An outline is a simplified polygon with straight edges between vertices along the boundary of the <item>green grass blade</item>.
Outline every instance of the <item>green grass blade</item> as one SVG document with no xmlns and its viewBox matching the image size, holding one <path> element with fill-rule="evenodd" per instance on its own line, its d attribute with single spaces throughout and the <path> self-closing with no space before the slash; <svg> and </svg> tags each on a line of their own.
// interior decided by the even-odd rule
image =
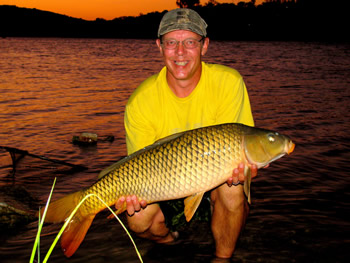
<svg viewBox="0 0 350 263">
<path fill-rule="evenodd" d="M 48 206 L 50 202 L 55 184 L 56 182 L 56 178 L 55 178 L 52 186 L 51 191 L 49 196 L 44 210 L 43 216 L 40 220 L 40 208 L 39 211 L 39 223 L 38 230 L 34 244 L 30 260 L 29 262 L 32 263 L 34 260 L 36 249 L 38 252 L 38 262 L 40 262 L 40 236 L 41 232 L 44 222 L 45 217 L 47 212 Z"/>
</svg>

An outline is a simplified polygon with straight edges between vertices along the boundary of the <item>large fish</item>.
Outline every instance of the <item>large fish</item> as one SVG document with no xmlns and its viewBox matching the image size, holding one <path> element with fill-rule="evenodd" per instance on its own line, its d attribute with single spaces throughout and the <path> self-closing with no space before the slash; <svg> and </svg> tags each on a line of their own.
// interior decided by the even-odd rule
<svg viewBox="0 0 350 263">
<path fill-rule="evenodd" d="M 239 163 L 245 163 L 245 171 L 246 179 L 244 183 L 244 191 L 250 203 L 250 185 L 251 177 L 249 167 L 254 163 L 260 168 L 281 157 L 292 152 L 294 148 L 294 144 L 289 137 L 268 130 L 246 126 L 241 124 L 230 123 L 196 129 L 169 136 L 137 152 L 126 157 L 103 171 L 98 181 L 88 188 L 71 194 L 53 202 L 49 205 L 46 217 L 46 222 L 61 222 L 65 220 L 80 201 L 88 194 L 96 194 L 110 206 L 116 203 L 119 197 L 134 194 L 141 200 L 145 200 L 148 204 L 165 200 L 177 199 L 186 197 L 185 202 L 185 214 L 187 222 L 192 218 L 205 192 L 225 183 Z M 84 238 L 96 214 L 106 208 L 99 199 L 94 196 L 86 200 L 74 216 L 61 238 L 61 245 L 65 255 L 69 258 L 75 252 Z"/>
</svg>

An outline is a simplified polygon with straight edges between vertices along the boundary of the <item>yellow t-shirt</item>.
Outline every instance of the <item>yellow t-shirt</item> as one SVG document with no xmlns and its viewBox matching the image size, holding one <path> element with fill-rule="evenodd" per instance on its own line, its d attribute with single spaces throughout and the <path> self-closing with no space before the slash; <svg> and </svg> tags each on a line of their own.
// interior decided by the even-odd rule
<svg viewBox="0 0 350 263">
<path fill-rule="evenodd" d="M 159 73 L 152 76 L 145 80 L 133 93 L 130 97 L 126 106 L 124 121 L 128 154 L 132 153 L 151 144 L 160 139 L 172 134 L 196 128 L 225 123 L 234 122 L 241 123 L 252 126 L 254 125 L 247 91 L 243 80 L 241 76 L 236 70 L 222 65 L 214 64 L 209 64 L 202 62 L 202 72 L 200 80 L 196 87 L 190 95 L 184 98 L 179 98 L 172 92 L 167 83 L 166 76 L 166 66 Z"/>
</svg>

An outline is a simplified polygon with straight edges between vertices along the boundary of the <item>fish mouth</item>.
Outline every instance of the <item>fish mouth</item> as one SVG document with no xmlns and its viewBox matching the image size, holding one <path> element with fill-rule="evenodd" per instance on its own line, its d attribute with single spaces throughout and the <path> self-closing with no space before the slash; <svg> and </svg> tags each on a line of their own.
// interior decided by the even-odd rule
<svg viewBox="0 0 350 263">
<path fill-rule="evenodd" d="M 286 151 L 288 155 L 292 153 L 293 152 L 295 148 L 295 145 L 291 140 L 289 144 L 288 146 L 289 146 L 287 151 Z"/>
</svg>

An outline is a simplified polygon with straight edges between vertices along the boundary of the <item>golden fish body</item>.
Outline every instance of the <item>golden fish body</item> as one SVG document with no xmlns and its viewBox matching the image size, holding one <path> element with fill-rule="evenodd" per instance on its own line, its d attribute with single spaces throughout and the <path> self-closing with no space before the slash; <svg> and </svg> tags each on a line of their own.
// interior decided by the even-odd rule
<svg viewBox="0 0 350 263">
<path fill-rule="evenodd" d="M 189 196 L 196 193 L 209 190 L 219 185 L 228 179 L 233 170 L 240 162 L 245 161 L 242 140 L 242 133 L 241 126 L 223 125 L 193 130 L 183 133 L 179 136 L 169 141 L 159 142 L 136 153 L 124 159 L 110 172 L 101 178 L 98 182 L 81 194 L 96 193 L 110 205 L 114 204 L 119 197 L 134 194 L 140 199 L 145 200 L 149 203 L 164 200 L 176 199 Z M 94 211 L 101 209 L 99 202 L 91 199 L 86 205 Z"/>
<path fill-rule="evenodd" d="M 89 194 L 96 194 L 109 205 L 113 205 L 121 196 L 136 195 L 139 199 L 152 203 L 160 201 L 188 197 L 185 201 L 185 210 L 186 220 L 190 220 L 199 204 L 204 193 L 224 183 L 230 176 L 239 163 L 244 163 L 247 168 L 247 179 L 244 190 L 250 202 L 250 178 L 249 167 L 254 163 L 260 168 L 294 150 L 294 143 L 286 136 L 270 131 L 238 124 L 231 123 L 196 129 L 173 135 L 163 139 L 119 161 L 101 172 L 99 180 L 89 188 L 70 195 L 54 202 L 49 207 L 46 220 L 54 222 L 65 220 L 77 203 Z M 70 229 L 74 229 L 73 226 L 76 222 L 80 223 L 86 221 L 86 229 L 78 245 L 74 244 L 72 237 L 73 233 L 65 233 L 67 237 L 63 236 L 61 243 L 65 250 L 65 254 L 69 256 L 73 254 L 84 237 L 95 215 L 106 207 L 97 197 L 93 196 L 86 200 L 75 215 L 76 221 L 72 220 Z"/>
</svg>

